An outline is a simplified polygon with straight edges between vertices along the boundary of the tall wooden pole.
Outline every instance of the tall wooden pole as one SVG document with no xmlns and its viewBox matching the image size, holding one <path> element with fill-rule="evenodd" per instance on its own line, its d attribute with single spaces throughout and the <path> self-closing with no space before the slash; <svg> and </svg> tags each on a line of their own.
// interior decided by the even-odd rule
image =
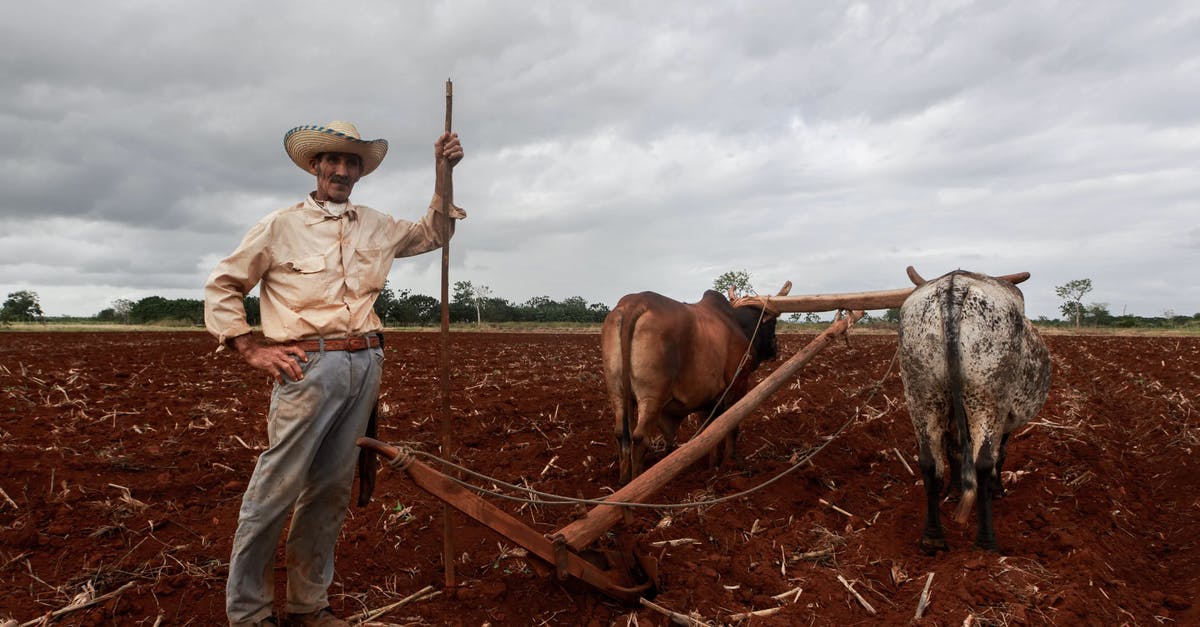
<svg viewBox="0 0 1200 627">
<path fill-rule="evenodd" d="M 442 406 L 440 426 L 441 454 L 446 460 L 451 458 L 450 374 L 449 303 L 449 270 L 451 226 L 451 212 L 453 188 L 452 181 L 452 169 L 445 157 L 440 157 L 439 164 L 441 185 L 439 190 L 444 227 L 441 266 L 441 396 Z M 450 505 L 443 503 L 443 529 L 444 533 L 443 552 L 445 583 L 447 589 L 456 586 L 454 562 L 453 524 L 454 510 Z M 445 132 L 450 134 L 452 127 L 452 82 L 448 79 L 446 83 Z"/>
</svg>

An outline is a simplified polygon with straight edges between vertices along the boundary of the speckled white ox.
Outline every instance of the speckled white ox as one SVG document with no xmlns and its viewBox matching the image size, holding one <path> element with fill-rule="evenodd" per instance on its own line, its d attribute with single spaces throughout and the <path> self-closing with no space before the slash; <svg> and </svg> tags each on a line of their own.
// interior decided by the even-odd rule
<svg viewBox="0 0 1200 627">
<path fill-rule="evenodd" d="M 929 555 L 948 548 L 939 516 L 938 503 L 946 473 L 945 459 L 949 453 L 952 480 L 961 480 L 962 496 L 955 518 L 964 524 L 977 501 L 977 547 L 997 551 L 992 515 L 992 495 L 1001 494 L 1000 475 L 1009 433 L 1032 419 L 1045 403 L 1050 383 L 1050 358 L 1045 344 L 1025 316 L 1021 291 L 1008 281 L 959 270 L 925 283 L 910 266 L 909 275 L 918 286 L 900 307 L 899 356 L 907 404 L 917 437 L 920 464 L 927 500 L 926 524 L 919 545 Z M 1019 283 L 1027 274 L 1012 280 Z"/>
</svg>

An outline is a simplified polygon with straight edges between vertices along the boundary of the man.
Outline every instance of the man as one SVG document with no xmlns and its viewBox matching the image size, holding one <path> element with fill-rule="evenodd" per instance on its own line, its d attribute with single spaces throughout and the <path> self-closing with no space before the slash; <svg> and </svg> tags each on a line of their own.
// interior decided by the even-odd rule
<svg viewBox="0 0 1200 627">
<path fill-rule="evenodd" d="M 286 544 L 287 584 L 286 623 L 296 625 L 348 625 L 333 615 L 326 595 L 334 573 L 334 547 L 346 514 L 358 451 L 355 440 L 363 435 L 379 391 L 382 365 L 381 322 L 372 309 L 395 258 L 415 255 L 441 247 L 444 233 L 466 214 L 451 204 L 450 217 L 441 213 L 442 200 L 435 191 L 429 210 L 418 223 L 400 220 L 348 200 L 354 184 L 377 168 L 387 152 L 386 140 L 363 141 L 354 125 L 344 122 L 296 127 L 285 135 L 285 149 L 293 161 L 316 178 L 316 188 L 303 201 L 270 214 L 252 227 L 238 248 L 215 268 L 205 287 L 206 328 L 225 346 L 233 347 L 251 365 L 275 378 L 267 424 L 269 448 L 259 457 L 243 498 L 230 563 L 226 597 L 227 614 L 231 625 L 273 625 L 273 557 L 289 511 L 293 516 Z M 441 176 L 461 160 L 463 152 L 456 134 L 446 133 L 435 141 L 436 190 L 442 189 Z M 246 321 L 242 298 L 258 283 L 263 337 L 255 337 Z"/>
</svg>

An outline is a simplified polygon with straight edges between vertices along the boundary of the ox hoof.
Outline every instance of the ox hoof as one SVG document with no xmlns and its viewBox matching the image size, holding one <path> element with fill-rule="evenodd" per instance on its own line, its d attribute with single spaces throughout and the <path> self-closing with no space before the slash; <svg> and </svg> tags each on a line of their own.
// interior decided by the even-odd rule
<svg viewBox="0 0 1200 627">
<path fill-rule="evenodd" d="M 949 547 L 946 541 L 943 537 L 935 537 L 923 536 L 920 541 L 920 549 L 927 555 L 934 556 L 939 552 L 949 552 Z"/>
<path fill-rule="evenodd" d="M 997 554 L 1001 553 L 997 543 L 993 540 L 989 541 L 983 540 L 976 540 L 975 545 L 976 548 Z"/>
</svg>

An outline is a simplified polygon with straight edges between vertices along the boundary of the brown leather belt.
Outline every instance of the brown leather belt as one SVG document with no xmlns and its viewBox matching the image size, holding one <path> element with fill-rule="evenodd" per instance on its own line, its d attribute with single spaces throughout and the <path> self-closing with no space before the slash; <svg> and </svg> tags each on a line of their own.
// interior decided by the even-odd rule
<svg viewBox="0 0 1200 627">
<path fill-rule="evenodd" d="M 301 340 L 294 344 L 307 352 L 332 351 L 348 351 L 353 352 L 381 346 L 379 335 L 370 335 L 345 338 L 329 339 L 323 340 L 323 347 L 321 340 Z"/>
</svg>

